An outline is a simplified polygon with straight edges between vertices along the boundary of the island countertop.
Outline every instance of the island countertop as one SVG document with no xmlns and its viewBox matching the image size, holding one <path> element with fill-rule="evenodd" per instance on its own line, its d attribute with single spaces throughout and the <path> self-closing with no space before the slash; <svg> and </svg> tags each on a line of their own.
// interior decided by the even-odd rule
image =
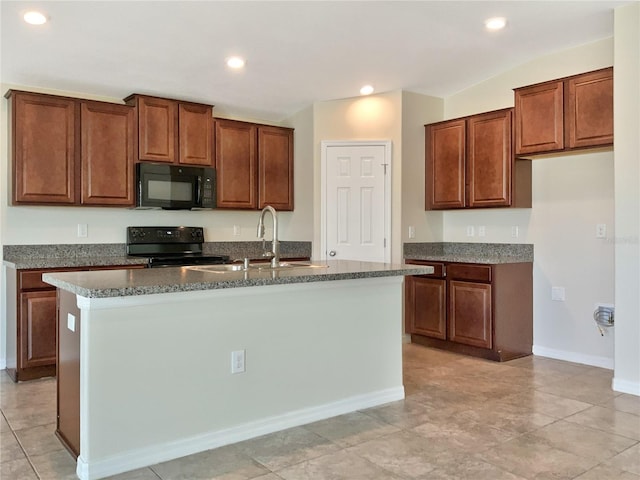
<svg viewBox="0 0 640 480">
<path fill-rule="evenodd" d="M 298 268 L 274 270 L 251 268 L 247 270 L 220 272 L 208 272 L 198 267 L 178 267 L 126 270 L 66 272 L 43 274 L 43 281 L 62 289 L 86 298 L 103 298 L 231 288 L 327 281 L 410 275 L 423 275 L 433 273 L 433 267 L 401 264 L 392 264 L 343 260 L 306 262 L 313 265 L 317 268 Z"/>
</svg>

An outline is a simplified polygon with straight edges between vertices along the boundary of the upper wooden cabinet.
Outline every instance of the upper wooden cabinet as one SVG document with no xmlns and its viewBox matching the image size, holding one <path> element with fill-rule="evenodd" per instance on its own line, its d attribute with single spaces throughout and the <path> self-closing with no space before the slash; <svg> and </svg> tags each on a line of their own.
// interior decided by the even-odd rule
<svg viewBox="0 0 640 480">
<path fill-rule="evenodd" d="M 252 209 L 261 209 L 268 204 L 279 210 L 293 210 L 293 130 L 289 128 L 277 127 L 223 119 L 215 119 L 215 162 L 217 177 L 217 208 Z"/>
<path fill-rule="evenodd" d="M 531 193 L 530 161 L 514 162 L 512 143 L 512 109 L 504 109 L 452 120 L 425 125 L 425 167 L 426 171 L 425 206 L 426 210 L 491 207 L 506 207 L 510 206 L 531 207 Z"/>
<path fill-rule="evenodd" d="M 213 106 L 206 105 L 148 96 L 133 94 L 125 99 L 126 104 L 136 107 L 138 138 L 138 159 L 144 161 L 163 162 L 190 165 L 213 166 L 211 125 Z"/>
<path fill-rule="evenodd" d="M 134 145 L 135 141 L 133 108 L 125 105 L 83 101 L 81 105 L 81 203 L 87 205 L 120 205 L 129 206 L 134 204 Z"/>
<path fill-rule="evenodd" d="M 515 89 L 515 117 L 516 155 L 526 155 L 547 153 L 594 147 L 609 146 L 613 144 L 613 68 L 604 69 Z"/>
<path fill-rule="evenodd" d="M 10 136 L 13 176 L 13 186 L 12 200 L 14 204 L 122 206 L 134 205 L 133 186 L 133 155 L 135 142 L 133 108 L 129 106 L 17 91 L 8 91 L 10 113 Z"/>
<path fill-rule="evenodd" d="M 279 210 L 293 210 L 294 206 L 293 187 L 294 183 L 293 172 L 293 130 L 288 128 L 265 126 L 258 126 L 258 208 L 263 208 L 268 204 Z"/>
<path fill-rule="evenodd" d="M 13 175 L 12 190 L 12 200 L 14 204 L 75 204 L 78 199 L 76 186 L 79 181 L 77 158 L 79 137 L 77 129 L 79 116 L 78 104 L 74 99 L 16 91 L 9 91 L 6 96 L 9 100 L 10 120 L 9 125 Z"/>
<path fill-rule="evenodd" d="M 458 119 L 425 126 L 426 184 L 426 210 L 439 209 L 464 208 L 465 204 L 465 180 L 466 142 L 466 119 Z"/>
</svg>

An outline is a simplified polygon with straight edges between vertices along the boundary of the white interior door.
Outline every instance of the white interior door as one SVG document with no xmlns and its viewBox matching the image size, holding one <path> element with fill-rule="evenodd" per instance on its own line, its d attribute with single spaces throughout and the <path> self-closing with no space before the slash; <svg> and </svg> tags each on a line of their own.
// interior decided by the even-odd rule
<svg viewBox="0 0 640 480">
<path fill-rule="evenodd" d="M 323 252 L 326 258 L 382 262 L 390 262 L 390 254 L 390 142 L 322 142 L 323 176 Z"/>
</svg>

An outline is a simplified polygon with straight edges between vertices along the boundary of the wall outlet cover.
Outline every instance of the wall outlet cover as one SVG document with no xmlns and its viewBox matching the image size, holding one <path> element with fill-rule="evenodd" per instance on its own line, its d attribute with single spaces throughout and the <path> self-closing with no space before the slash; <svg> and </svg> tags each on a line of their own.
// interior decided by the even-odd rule
<svg viewBox="0 0 640 480">
<path fill-rule="evenodd" d="M 563 287 L 552 287 L 552 293 L 551 291 L 553 301 L 565 301 L 565 288 Z"/>
</svg>

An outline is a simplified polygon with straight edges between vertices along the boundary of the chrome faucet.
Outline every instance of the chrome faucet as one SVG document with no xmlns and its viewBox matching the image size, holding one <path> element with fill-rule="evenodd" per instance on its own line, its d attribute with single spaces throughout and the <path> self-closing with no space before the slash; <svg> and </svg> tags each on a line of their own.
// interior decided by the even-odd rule
<svg viewBox="0 0 640 480">
<path fill-rule="evenodd" d="M 263 246 L 265 241 L 264 237 L 265 233 L 264 222 L 264 217 L 266 212 L 270 212 L 273 220 L 272 250 L 270 253 L 265 252 L 264 256 L 271 256 L 271 267 L 274 268 L 278 267 L 280 263 L 280 250 L 278 236 L 278 229 L 277 212 L 272 206 L 266 205 L 261 212 L 257 228 L 257 237 L 263 240 Z"/>
</svg>

